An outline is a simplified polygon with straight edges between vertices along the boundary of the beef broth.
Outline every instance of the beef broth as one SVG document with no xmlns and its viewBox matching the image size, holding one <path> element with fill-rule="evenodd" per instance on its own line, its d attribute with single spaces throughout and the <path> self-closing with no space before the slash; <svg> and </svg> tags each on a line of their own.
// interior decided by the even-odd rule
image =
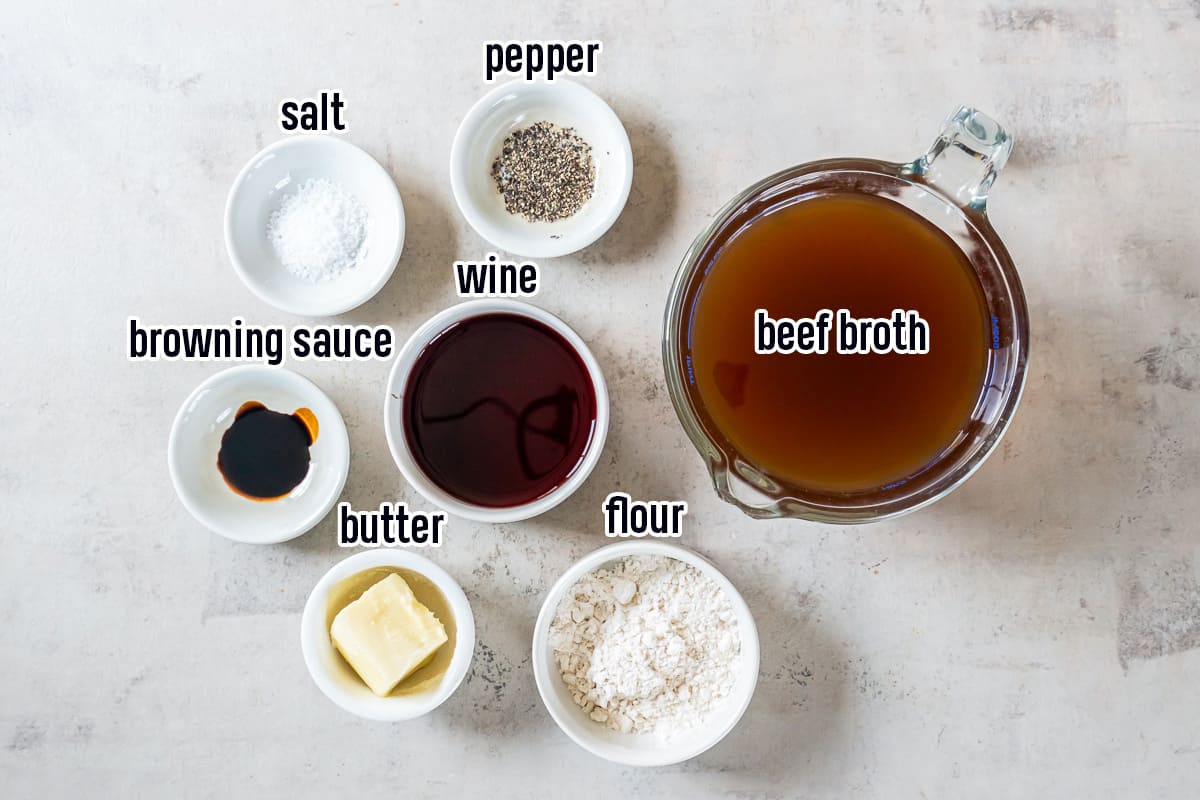
<svg viewBox="0 0 1200 800">
<path fill-rule="evenodd" d="M 919 473 L 956 441 L 977 403 L 984 379 L 990 330 L 982 290 L 967 257 L 945 233 L 899 203 L 871 195 L 843 191 L 774 207 L 718 236 L 705 272 L 686 300 L 687 390 L 709 426 L 747 462 L 773 479 L 798 488 L 830 493 L 878 491 Z M 809 354 L 755 354 L 754 317 L 763 308 L 773 317 L 809 318 L 822 309 L 847 309 L 854 317 L 890 317 L 895 309 L 915 310 L 929 324 L 929 353 Z"/>
</svg>

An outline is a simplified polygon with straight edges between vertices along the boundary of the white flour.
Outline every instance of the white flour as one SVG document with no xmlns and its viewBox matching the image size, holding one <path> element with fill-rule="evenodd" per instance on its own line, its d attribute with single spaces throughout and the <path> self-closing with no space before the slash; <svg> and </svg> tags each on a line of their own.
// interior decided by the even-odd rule
<svg viewBox="0 0 1200 800">
<path fill-rule="evenodd" d="M 365 255 L 370 222 L 368 213 L 357 198 L 339 184 L 326 179 L 308 179 L 299 184 L 295 192 L 284 197 L 277 210 L 269 216 L 266 236 L 284 268 L 298 277 L 311 281 L 328 280 L 358 265 Z"/>
<path fill-rule="evenodd" d="M 733 687 L 740 650 L 737 622 L 727 596 L 715 582 L 687 564 L 667 556 L 629 557 L 610 569 L 602 569 L 583 577 L 563 599 L 551 624 L 550 639 L 562 678 L 571 690 L 575 702 L 595 720 L 621 732 L 681 732 L 695 725 L 723 701 Z"/>
</svg>

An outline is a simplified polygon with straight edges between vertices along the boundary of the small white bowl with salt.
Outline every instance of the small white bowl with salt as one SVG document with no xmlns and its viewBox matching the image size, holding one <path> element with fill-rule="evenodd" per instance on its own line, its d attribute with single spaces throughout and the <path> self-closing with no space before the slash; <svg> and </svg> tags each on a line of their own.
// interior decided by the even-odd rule
<svg viewBox="0 0 1200 800">
<path fill-rule="evenodd" d="M 551 717 L 571 740 L 595 755 L 624 765 L 648 767 L 679 763 L 706 752 L 732 731 L 750 704 L 758 679 L 760 643 L 750 608 L 729 580 L 710 562 L 688 549 L 660 541 L 634 540 L 599 548 L 573 564 L 550 589 L 534 626 L 532 660 L 537 689 Z"/>
<path fill-rule="evenodd" d="M 403 248 L 405 229 L 404 211 L 399 192 L 387 171 L 365 151 L 342 139 L 329 135 L 300 135 L 283 139 L 264 148 L 241 170 L 230 191 L 225 210 L 225 240 L 234 269 L 250 290 L 264 302 L 287 312 L 305 316 L 333 316 L 355 308 L 373 297 L 391 277 Z"/>
</svg>

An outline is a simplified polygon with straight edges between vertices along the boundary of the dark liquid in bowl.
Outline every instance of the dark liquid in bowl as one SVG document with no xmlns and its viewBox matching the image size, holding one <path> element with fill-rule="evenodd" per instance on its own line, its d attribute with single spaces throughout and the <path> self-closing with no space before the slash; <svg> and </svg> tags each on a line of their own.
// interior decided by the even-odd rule
<svg viewBox="0 0 1200 800">
<path fill-rule="evenodd" d="M 462 320 L 439 335 L 418 356 L 407 383 L 402 411 L 406 440 L 419 467 L 439 487 L 464 502 L 484 507 L 509 507 L 525 504 L 548 494 L 566 481 L 579 465 L 591 440 L 596 420 L 596 396 L 589 372 L 575 348 L 557 332 L 541 322 L 515 314 L 491 313 Z"/>
<path fill-rule="evenodd" d="M 897 202 L 865 194 L 838 193 L 781 206 L 723 234 L 713 246 L 704 277 L 688 301 L 691 312 L 684 320 L 689 362 L 685 372 L 693 405 L 744 460 L 785 485 L 832 493 L 880 490 L 919 472 L 949 448 L 964 429 L 980 395 L 987 361 L 989 326 L 982 290 L 966 256 L 946 234 Z M 928 354 L 813 354 L 755 354 L 753 318 L 757 308 L 765 308 L 773 318 L 813 317 L 820 309 L 847 309 L 855 318 L 889 317 L 894 309 L 916 310 L 929 325 Z"/>
<path fill-rule="evenodd" d="M 309 472 L 311 458 L 310 448 L 317 438 L 318 423 L 312 412 L 306 408 L 297 409 L 292 415 L 269 410 L 261 403 L 249 400 L 239 408 L 232 423 L 222 436 L 217 465 L 227 485 L 236 493 L 248 499 L 259 501 L 277 500 L 287 495 L 303 481 Z"/>
</svg>

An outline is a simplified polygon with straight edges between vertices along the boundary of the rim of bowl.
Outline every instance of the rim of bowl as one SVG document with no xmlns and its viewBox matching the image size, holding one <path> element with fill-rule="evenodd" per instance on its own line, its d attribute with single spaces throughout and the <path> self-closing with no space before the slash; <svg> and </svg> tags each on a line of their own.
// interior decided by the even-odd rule
<svg viewBox="0 0 1200 800">
<path fill-rule="evenodd" d="M 493 523 L 515 522 L 539 515 L 555 507 L 572 495 L 587 479 L 599 461 L 606 441 L 610 415 L 608 391 L 600 365 L 582 338 L 564 321 L 552 313 L 530 303 L 502 298 L 486 298 L 458 303 L 436 314 L 419 327 L 404 344 L 393 363 L 385 389 L 384 412 L 385 435 L 394 461 L 405 479 L 428 501 L 460 517 L 477 521 Z M 510 507 L 488 507 L 468 503 L 452 495 L 432 481 L 417 464 L 411 453 L 401 420 L 407 384 L 417 357 L 430 342 L 452 324 L 487 313 L 511 313 L 538 321 L 550 327 L 566 339 L 583 361 L 591 379 L 596 401 L 596 418 L 591 441 L 575 471 L 558 487 L 532 502 Z"/>
<path fill-rule="evenodd" d="M 349 436 L 341 412 L 331 398 L 309 379 L 285 367 L 270 367 L 259 365 L 241 365 L 222 370 L 208 377 L 192 390 L 180 406 L 173 420 L 168 440 L 167 457 L 169 473 L 176 496 L 195 520 L 211 531 L 229 540 L 250 544 L 277 544 L 295 539 L 311 530 L 328 514 L 342 494 L 348 477 L 350 456 Z M 335 490 L 307 516 L 281 534 L 261 539 L 251 539 L 237 534 L 217 524 L 204 507 L 196 503 L 182 488 L 183 484 L 179 470 L 183 468 L 178 462 L 178 444 L 186 411 L 202 393 L 243 373 L 265 374 L 276 380 L 281 377 L 302 387 L 302 392 L 310 392 L 324 399 L 334 411 L 336 423 L 331 425 L 327 420 L 321 420 L 321 434 L 335 436 L 338 449 L 345 453 Z"/>
<path fill-rule="evenodd" d="M 516 79 L 496 87 L 477 100 L 468 111 L 456 131 L 451 148 L 450 171 L 452 193 L 461 212 L 475 232 L 492 245 L 514 255 L 532 258 L 550 258 L 568 255 L 592 245 L 612 227 L 624 209 L 631 191 L 633 172 L 632 147 L 623 123 L 604 99 L 583 85 L 566 79 L 557 79 L 553 82 L 532 82 Z M 569 238 L 534 242 L 507 238 L 503 230 L 489 224 L 486 216 L 471 199 L 466 187 L 466 173 L 469 157 L 465 142 L 496 109 L 496 100 L 506 95 L 523 95 L 535 91 L 574 95 L 593 108 L 602 124 L 612 130 L 620 144 L 620 153 L 613 156 L 623 161 L 625 176 L 621 190 L 613 195 L 606 212 L 590 226 Z"/>
<path fill-rule="evenodd" d="M 541 607 L 534 627 L 531 652 L 535 681 L 542 703 L 561 731 L 579 746 L 601 758 L 629 766 L 664 766 L 682 762 L 698 756 L 717 745 L 737 726 L 751 703 L 757 686 L 761 654 L 757 627 L 752 614 L 742 595 L 720 569 L 702 555 L 685 547 L 658 541 L 636 540 L 603 546 L 574 562 L 551 587 Z M 750 657 L 739 666 L 739 678 L 749 674 L 742 697 L 729 697 L 727 702 L 737 702 L 738 708 L 726 726 L 706 737 L 700 745 L 684 749 L 673 749 L 669 746 L 647 749 L 645 758 L 624 758 L 622 752 L 610 749 L 600 740 L 577 736 L 564 724 L 565 712 L 557 704 L 549 682 L 562 679 L 557 673 L 546 674 L 542 658 L 550 647 L 549 628 L 562 596 L 585 575 L 612 561 L 634 555 L 661 555 L 679 560 L 694 567 L 711 579 L 725 592 L 738 620 L 742 652 Z"/>
<path fill-rule="evenodd" d="M 226 249 L 235 271 L 243 283 L 256 297 L 274 308 L 296 315 L 326 317 L 342 314 L 366 303 L 382 290 L 394 273 L 403 250 L 406 234 L 406 219 L 402 198 L 396 185 L 390 174 L 370 153 L 348 141 L 330 134 L 309 133 L 291 135 L 265 146 L 252 156 L 240 170 L 229 190 L 224 209 L 223 226 Z M 347 155 L 338 157 L 353 158 L 365 157 L 375 167 L 372 171 L 376 172 L 389 188 L 388 197 L 393 201 L 398 220 L 398 234 L 393 245 L 388 267 L 381 272 L 377 280 L 353 301 L 327 306 L 309 306 L 288 302 L 260 286 L 244 263 L 234 242 L 232 217 L 234 200 L 254 165 L 270 153 L 314 142 Z"/>
<path fill-rule="evenodd" d="M 316 685 L 329 700 L 347 712 L 366 719 L 393 722 L 410 720 L 430 713 L 453 695 L 465 678 L 472 662 L 475 644 L 475 623 L 470 603 L 460 584 L 445 570 L 427 558 L 405 549 L 386 548 L 360 552 L 343 559 L 330 568 L 317 582 L 307 598 L 301 618 L 300 634 L 302 655 L 309 673 Z M 421 695 L 378 697 L 367 689 L 365 694 L 350 693 L 327 669 L 319 656 L 330 651 L 337 655 L 325 621 L 329 591 L 339 582 L 373 567 L 397 567 L 412 570 L 432 581 L 446 599 L 454 616 L 455 632 L 454 654 L 437 690 Z"/>
</svg>

